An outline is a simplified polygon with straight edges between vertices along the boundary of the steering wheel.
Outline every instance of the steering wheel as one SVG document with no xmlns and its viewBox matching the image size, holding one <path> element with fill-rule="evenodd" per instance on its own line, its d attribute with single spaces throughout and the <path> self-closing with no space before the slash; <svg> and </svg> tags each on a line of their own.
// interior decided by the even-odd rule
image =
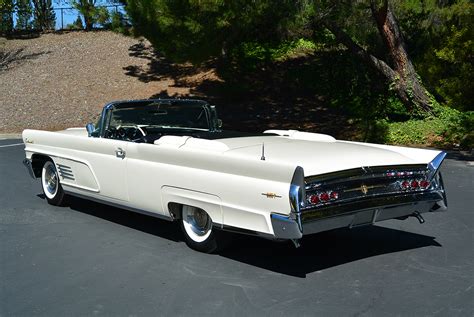
<svg viewBox="0 0 474 317">
<path fill-rule="evenodd" d="M 110 139 L 117 139 L 117 129 L 113 127 L 110 127 L 106 129 L 104 133 L 104 137 Z"/>
<path fill-rule="evenodd" d="M 145 136 L 146 136 L 146 134 L 144 130 L 140 127 L 136 125 L 131 125 L 133 126 L 119 126 L 117 129 L 117 135 L 119 139 L 127 141 L 135 141 Z"/>
</svg>

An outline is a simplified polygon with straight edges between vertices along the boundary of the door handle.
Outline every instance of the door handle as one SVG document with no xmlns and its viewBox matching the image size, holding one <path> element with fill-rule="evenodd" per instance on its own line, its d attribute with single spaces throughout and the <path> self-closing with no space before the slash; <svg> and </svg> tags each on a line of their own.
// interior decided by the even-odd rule
<svg viewBox="0 0 474 317">
<path fill-rule="evenodd" d="M 118 147 L 119 148 L 116 148 L 115 152 L 116 156 L 120 158 L 124 158 L 126 153 L 122 148 Z"/>
</svg>

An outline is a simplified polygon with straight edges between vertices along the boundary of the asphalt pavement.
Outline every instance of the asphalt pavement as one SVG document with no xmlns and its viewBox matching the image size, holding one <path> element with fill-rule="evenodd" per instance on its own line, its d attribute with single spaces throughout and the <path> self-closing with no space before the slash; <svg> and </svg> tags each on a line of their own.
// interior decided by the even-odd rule
<svg viewBox="0 0 474 317">
<path fill-rule="evenodd" d="M 387 221 L 377 225 L 350 230 L 337 230 L 306 237 L 300 249 L 294 249 L 291 243 L 277 243 L 254 237 L 236 236 L 228 249 L 216 255 L 202 254 L 187 248 L 177 225 L 150 217 L 75 198 L 71 199 L 68 207 L 54 207 L 47 204 L 42 194 L 39 181 L 30 178 L 21 162 L 24 156 L 22 140 L 8 139 L 0 142 L 0 316 L 190 316 L 216 315 L 223 316 L 468 316 L 474 316 L 474 167 L 469 162 L 457 159 L 447 159 L 442 168 L 450 207 L 447 212 L 424 214 L 425 223 L 421 224 L 414 218 Z"/>
</svg>

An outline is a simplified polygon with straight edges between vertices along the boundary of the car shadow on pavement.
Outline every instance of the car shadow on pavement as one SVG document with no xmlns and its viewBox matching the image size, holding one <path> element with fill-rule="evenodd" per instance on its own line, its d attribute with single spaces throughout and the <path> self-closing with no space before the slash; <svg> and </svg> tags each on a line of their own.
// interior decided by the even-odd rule
<svg viewBox="0 0 474 317">
<path fill-rule="evenodd" d="M 302 240 L 301 247 L 297 249 L 289 242 L 283 242 L 279 243 L 255 237 L 239 237 L 239 243 L 233 243 L 234 247 L 225 251 L 221 255 L 228 258 L 279 273 L 304 278 L 308 274 L 363 259 L 385 254 L 431 246 L 442 247 L 433 237 L 375 225 L 350 229 L 339 229 L 306 236 Z"/>
<path fill-rule="evenodd" d="M 303 237 L 301 248 L 295 248 L 291 242 L 277 242 L 257 237 L 227 233 L 230 240 L 231 244 L 217 255 L 278 273 L 303 278 L 308 274 L 370 257 L 413 249 L 431 246 L 441 246 L 433 237 L 374 225 L 350 229 L 339 229 Z M 68 197 L 68 204 L 71 209 L 137 230 L 176 242 L 183 242 L 183 236 L 177 223 L 170 222 L 152 217 L 75 197 Z M 44 199 L 43 195 L 37 196 Z"/>
<path fill-rule="evenodd" d="M 124 226 L 173 241 L 177 242 L 182 240 L 182 236 L 180 229 L 176 223 L 171 222 L 153 217 L 130 211 L 99 203 L 71 196 L 67 196 L 67 204 L 71 209 Z"/>
</svg>

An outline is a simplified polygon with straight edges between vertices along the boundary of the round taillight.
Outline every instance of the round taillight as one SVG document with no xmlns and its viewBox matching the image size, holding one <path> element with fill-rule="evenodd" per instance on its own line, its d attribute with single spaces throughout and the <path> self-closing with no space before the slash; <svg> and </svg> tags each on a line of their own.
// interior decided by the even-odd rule
<svg viewBox="0 0 474 317">
<path fill-rule="evenodd" d="M 426 180 L 422 180 L 419 182 L 419 186 L 424 189 L 428 188 L 430 186 L 430 182 Z"/>
<path fill-rule="evenodd" d="M 405 182 L 404 180 L 401 184 L 401 188 L 405 190 L 410 188 L 410 182 L 405 180 Z"/>
<path fill-rule="evenodd" d="M 330 198 L 331 200 L 335 200 L 339 198 L 339 194 L 337 192 L 333 191 L 330 193 Z"/>
<path fill-rule="evenodd" d="M 329 201 L 330 198 L 328 193 L 326 192 L 322 192 L 324 193 L 321 193 L 319 198 L 320 198 L 321 201 L 325 202 Z"/>
<path fill-rule="evenodd" d="M 417 180 L 413 180 L 411 183 L 411 187 L 412 189 L 416 189 L 419 188 L 419 182 Z"/>
<path fill-rule="evenodd" d="M 311 195 L 309 198 L 309 199 L 312 205 L 313 204 L 318 204 L 320 201 L 318 195 Z"/>
</svg>

